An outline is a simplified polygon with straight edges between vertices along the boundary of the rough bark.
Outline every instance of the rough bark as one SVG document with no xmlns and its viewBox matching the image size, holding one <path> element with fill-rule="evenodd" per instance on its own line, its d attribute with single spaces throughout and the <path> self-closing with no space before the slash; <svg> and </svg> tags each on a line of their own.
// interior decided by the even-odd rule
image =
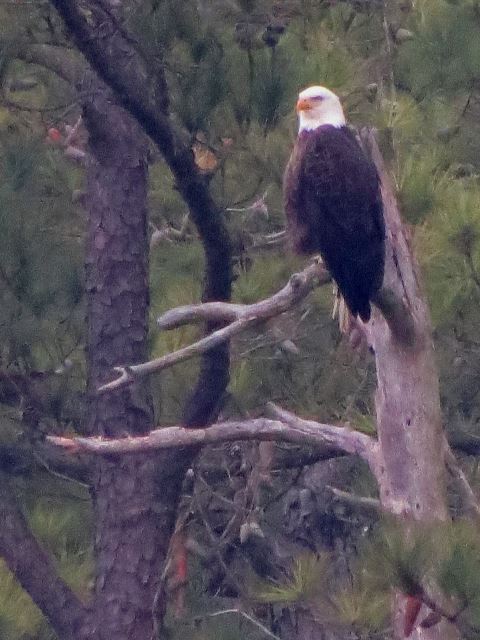
<svg viewBox="0 0 480 640">
<path fill-rule="evenodd" d="M 87 170 L 86 204 L 88 215 L 86 263 L 87 320 L 88 326 L 87 353 L 89 405 L 88 432 L 112 436 L 146 433 L 153 425 L 153 410 L 149 391 L 143 382 L 108 396 L 98 396 L 95 388 L 108 377 L 112 366 L 120 363 L 141 361 L 145 358 L 148 326 L 148 249 L 146 201 L 147 193 L 147 169 L 145 159 L 145 142 L 136 123 L 120 108 L 108 101 L 102 88 L 98 87 L 96 98 L 84 108 L 93 159 Z M 176 498 L 182 478 L 181 468 L 171 482 L 165 479 L 171 459 L 162 454 L 97 460 L 94 475 L 93 497 L 95 517 L 95 639 L 140 640 L 151 637 L 153 630 L 152 607 L 175 518 Z"/>
</svg>

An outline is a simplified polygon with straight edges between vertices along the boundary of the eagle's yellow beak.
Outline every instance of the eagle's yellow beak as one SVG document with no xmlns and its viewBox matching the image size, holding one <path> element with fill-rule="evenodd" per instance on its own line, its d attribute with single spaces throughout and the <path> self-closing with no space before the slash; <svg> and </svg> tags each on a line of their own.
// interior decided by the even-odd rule
<svg viewBox="0 0 480 640">
<path fill-rule="evenodd" d="M 297 113 L 301 112 L 302 111 L 307 111 L 311 109 L 312 105 L 311 101 L 307 98 L 299 98 L 297 102 L 296 109 Z"/>
</svg>

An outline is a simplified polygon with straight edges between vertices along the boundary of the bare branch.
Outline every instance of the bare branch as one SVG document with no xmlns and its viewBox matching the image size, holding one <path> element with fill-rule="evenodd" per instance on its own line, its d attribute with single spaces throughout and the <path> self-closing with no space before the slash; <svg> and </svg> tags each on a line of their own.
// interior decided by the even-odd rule
<svg viewBox="0 0 480 640">
<path fill-rule="evenodd" d="M 85 438 L 81 437 L 73 438 L 47 437 L 50 442 L 76 453 L 84 451 L 99 455 L 126 454 L 189 446 L 203 446 L 208 444 L 244 440 L 271 441 L 281 441 L 305 445 L 311 445 L 330 451 L 334 454 L 340 451 L 358 455 L 367 461 L 375 474 L 377 468 L 378 444 L 376 440 L 364 434 L 342 426 L 335 426 L 299 418 L 293 414 L 270 404 L 269 411 L 277 416 L 276 420 L 261 418 L 244 421 L 219 422 L 207 428 L 191 429 L 176 426 L 157 429 L 145 436 L 116 439 L 106 439 L 99 437 Z"/>
<path fill-rule="evenodd" d="M 0 444 L 0 468 L 7 471 L 13 475 L 29 475 L 41 468 L 52 474 L 79 485 L 89 486 L 91 481 L 88 463 L 83 459 L 73 458 L 63 451 L 47 443 L 34 441 L 29 438 L 23 438 L 17 442 L 8 442 Z"/>
<path fill-rule="evenodd" d="M 203 354 L 226 342 L 232 337 L 255 323 L 252 319 L 249 320 L 241 319 L 224 328 L 217 330 L 193 344 L 159 358 L 138 365 L 114 367 L 114 370 L 120 375 L 117 379 L 98 388 L 98 393 L 103 393 L 115 390 L 123 387 L 132 383 L 139 378 L 170 367 L 178 363 Z"/>
<path fill-rule="evenodd" d="M 225 540 L 222 540 L 223 536 L 217 537 L 211 526 L 204 509 L 197 490 L 195 490 L 194 496 L 195 500 L 195 504 L 211 543 L 216 557 L 225 575 L 238 592 L 238 594 L 244 596 L 244 588 L 232 571 L 230 569 L 224 559 L 222 549 L 225 545 Z"/>
<path fill-rule="evenodd" d="M 178 307 L 170 310 L 165 313 L 157 319 L 157 325 L 162 330 L 169 330 L 177 328 L 183 325 L 197 323 L 213 321 L 232 322 L 245 315 L 245 310 L 254 305 L 247 305 L 222 302 L 208 302 L 208 303 Z"/>
<path fill-rule="evenodd" d="M 58 576 L 53 561 L 41 547 L 30 530 L 27 523 L 14 498 L 12 489 L 3 477 L 0 488 L 0 516 L 2 524 L 0 528 L 0 553 L 9 568 L 36 604 L 47 617 L 58 636 L 70 640 L 77 640 L 88 637 L 87 627 L 89 619 L 89 611 L 62 579 Z"/>
<path fill-rule="evenodd" d="M 325 284 L 332 279 L 323 264 L 315 262 L 300 273 L 293 274 L 287 284 L 279 291 L 267 299 L 249 305 L 215 302 L 198 305 L 190 305 L 170 310 L 157 319 L 157 323 L 161 330 L 167 330 L 176 328 L 185 324 L 207 321 L 214 321 L 231 322 L 242 319 L 249 319 L 263 321 L 278 315 L 289 309 L 305 297 L 315 287 Z"/>
<path fill-rule="evenodd" d="M 378 455 L 378 444 L 376 440 L 365 434 L 345 426 L 336 426 L 323 424 L 310 420 L 305 420 L 286 410 L 279 407 L 273 403 L 268 403 L 267 408 L 268 414 L 284 423 L 296 431 L 300 430 L 315 434 L 320 437 L 322 441 L 334 446 L 341 450 L 348 453 L 357 455 L 367 461 L 372 471 L 377 477 Z M 304 441 L 305 445 L 311 443 Z"/>
<path fill-rule="evenodd" d="M 279 315 L 293 306 L 306 296 L 314 288 L 329 281 L 331 277 L 323 265 L 315 262 L 300 273 L 292 275 L 287 285 L 271 297 L 251 305 L 243 305 L 224 303 L 208 303 L 183 307 L 169 311 L 157 321 L 161 329 L 171 329 L 187 323 L 204 321 L 217 322 L 233 321 L 228 325 L 190 345 L 167 355 L 141 364 L 113 368 L 120 374 L 118 378 L 98 388 L 99 393 L 111 391 L 130 384 L 140 377 L 154 373 L 186 360 L 200 355 L 222 344 L 251 327 L 272 317 Z"/>
<path fill-rule="evenodd" d="M 445 462 L 448 471 L 456 483 L 458 488 L 462 495 L 463 501 L 467 509 L 476 519 L 480 519 L 480 505 L 465 474 L 459 465 L 454 455 L 446 438 L 444 440 L 444 448 Z"/>
<path fill-rule="evenodd" d="M 253 244 L 247 249 L 252 250 L 256 250 L 273 248 L 277 247 L 285 242 L 286 234 L 285 230 L 281 231 L 264 235 L 256 235 L 252 236 Z"/>
<path fill-rule="evenodd" d="M 339 489 L 328 484 L 326 487 L 338 500 L 355 508 L 356 509 L 370 513 L 378 514 L 382 509 L 380 501 L 378 499 L 356 495 Z"/>
</svg>

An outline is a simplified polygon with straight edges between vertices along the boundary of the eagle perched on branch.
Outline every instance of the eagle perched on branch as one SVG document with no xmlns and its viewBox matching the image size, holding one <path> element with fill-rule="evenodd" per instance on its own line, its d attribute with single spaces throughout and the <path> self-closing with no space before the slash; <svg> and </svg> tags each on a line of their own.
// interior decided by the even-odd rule
<svg viewBox="0 0 480 640">
<path fill-rule="evenodd" d="M 287 220 L 287 235 L 294 250 L 303 255 L 320 253 L 353 316 L 360 315 L 363 321 L 368 321 L 371 313 L 370 302 L 382 285 L 385 259 L 385 230 L 379 178 L 373 162 L 365 155 L 354 134 L 347 126 L 339 98 L 332 91 L 320 86 L 312 86 L 301 92 L 298 99 L 299 133 L 284 175 L 284 203 Z"/>
</svg>

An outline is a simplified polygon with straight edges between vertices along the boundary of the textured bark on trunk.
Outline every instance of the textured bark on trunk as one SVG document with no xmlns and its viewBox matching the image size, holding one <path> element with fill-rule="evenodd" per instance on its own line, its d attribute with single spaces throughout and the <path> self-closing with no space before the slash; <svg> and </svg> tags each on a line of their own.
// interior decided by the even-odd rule
<svg viewBox="0 0 480 640">
<path fill-rule="evenodd" d="M 147 433 L 152 427 L 154 418 L 148 384 L 144 380 L 116 393 L 97 395 L 96 388 L 108 379 L 114 365 L 144 361 L 146 354 L 149 297 L 148 288 L 147 187 L 146 144 L 138 126 L 122 109 L 112 104 L 100 90 L 93 102 L 84 108 L 93 159 L 88 166 L 86 203 L 88 216 L 86 267 L 86 284 L 88 315 L 87 353 L 89 405 L 88 428 L 90 433 L 112 436 Z M 151 638 L 153 631 L 152 609 L 175 517 L 179 488 L 183 477 L 182 468 L 168 453 L 97 459 L 94 477 L 93 496 L 95 516 L 95 553 L 96 571 L 94 604 L 95 638 L 99 640 L 145 640 Z"/>
<path fill-rule="evenodd" d="M 406 519 L 425 522 L 444 521 L 448 518 L 442 423 L 437 369 L 434 357 L 430 316 L 425 294 L 422 287 L 419 267 L 410 245 L 407 228 L 402 224 L 394 192 L 372 131 L 367 131 L 361 136 L 378 169 L 381 178 L 385 220 L 387 229 L 386 264 L 384 285 L 391 289 L 399 299 L 403 300 L 413 319 L 415 335 L 414 344 L 410 346 L 401 343 L 393 337 L 382 315 L 376 308 L 367 327 L 371 344 L 375 352 L 377 377 L 377 389 L 375 399 L 380 460 L 377 472 L 381 502 L 386 511 Z M 458 637 L 456 630 L 445 622 L 428 630 L 416 629 L 410 637 L 414 640 L 445 640 Z M 402 611 L 406 600 L 400 596 L 394 622 L 396 638 L 404 638 Z"/>
</svg>

